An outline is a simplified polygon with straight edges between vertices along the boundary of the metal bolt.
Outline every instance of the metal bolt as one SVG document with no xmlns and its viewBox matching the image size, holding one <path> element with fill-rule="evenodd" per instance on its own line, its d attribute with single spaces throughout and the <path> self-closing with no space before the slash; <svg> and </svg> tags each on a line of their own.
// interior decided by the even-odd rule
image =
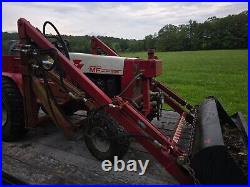
<svg viewBox="0 0 250 187">
<path fill-rule="evenodd" d="M 141 128 L 145 129 L 146 127 L 144 123 L 140 120 L 138 120 L 138 123 Z"/>
</svg>

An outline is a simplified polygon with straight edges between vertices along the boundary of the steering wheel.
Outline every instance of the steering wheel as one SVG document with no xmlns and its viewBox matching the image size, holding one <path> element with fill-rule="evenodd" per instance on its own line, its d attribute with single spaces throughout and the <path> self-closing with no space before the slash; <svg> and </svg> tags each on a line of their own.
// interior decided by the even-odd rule
<svg viewBox="0 0 250 187">
<path fill-rule="evenodd" d="M 62 38 L 59 32 L 55 26 L 51 22 L 47 21 L 45 23 L 44 21 L 43 28 L 43 34 L 46 38 L 46 28 L 47 24 L 51 26 L 54 30 L 56 32 L 57 36 L 47 36 L 51 38 L 56 38 L 59 43 L 60 44 L 56 44 L 56 47 L 69 59 L 70 59 L 69 55 L 69 51 L 67 45 L 66 45 L 64 40 Z"/>
</svg>

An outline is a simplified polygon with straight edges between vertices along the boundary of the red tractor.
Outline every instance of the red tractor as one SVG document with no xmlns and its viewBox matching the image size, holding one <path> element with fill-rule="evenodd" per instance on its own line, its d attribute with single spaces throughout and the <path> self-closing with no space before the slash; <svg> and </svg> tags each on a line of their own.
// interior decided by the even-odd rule
<svg viewBox="0 0 250 187">
<path fill-rule="evenodd" d="M 162 73 L 161 61 L 157 58 L 152 50 L 148 52 L 148 59 L 132 58 L 121 57 L 114 51 L 97 38 L 93 37 L 91 45 L 92 54 L 76 53 L 69 52 L 68 43 L 62 37 L 54 25 L 50 22 L 45 22 L 43 26 L 43 32 L 33 26 L 26 20 L 22 18 L 18 20 L 18 32 L 19 40 L 11 46 L 11 54 L 2 57 L 2 135 L 4 141 L 16 141 L 23 137 L 28 130 L 42 124 L 46 117 L 40 117 L 38 111 L 42 108 L 57 127 L 62 128 L 66 137 L 71 137 L 84 126 L 85 142 L 90 152 L 99 160 L 111 159 L 115 156 L 121 157 L 127 152 L 131 138 L 135 139 L 172 175 L 181 183 L 247 183 L 247 170 L 238 160 L 247 160 L 247 145 L 248 139 L 247 126 L 240 112 L 230 117 L 215 97 L 208 97 L 199 105 L 193 106 L 156 80 L 154 78 Z M 179 121 L 167 130 L 171 132 L 166 135 L 151 122 L 153 118 L 161 118 L 162 104 L 166 104 L 179 114 Z M 79 110 L 87 111 L 87 121 L 75 124 L 69 120 L 69 116 Z M 52 26 L 56 32 L 56 36 L 46 34 L 46 25 Z M 232 144 L 232 137 L 237 137 Z"/>
</svg>

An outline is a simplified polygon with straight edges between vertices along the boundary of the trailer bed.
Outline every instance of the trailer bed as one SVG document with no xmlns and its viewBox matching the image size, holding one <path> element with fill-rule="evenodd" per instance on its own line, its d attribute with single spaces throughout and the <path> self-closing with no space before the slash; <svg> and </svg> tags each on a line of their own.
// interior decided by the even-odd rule
<svg viewBox="0 0 250 187">
<path fill-rule="evenodd" d="M 13 143 L 2 142 L 2 148 L 3 152 L 2 157 L 2 162 L 3 180 L 7 183 L 47 184 L 175 184 L 177 183 L 153 157 L 141 146 L 135 142 L 132 142 L 129 151 L 123 160 L 127 161 L 132 159 L 137 160 L 150 160 L 148 168 L 143 176 L 139 176 L 138 172 L 130 172 L 126 171 L 120 172 L 115 172 L 112 170 L 108 172 L 103 171 L 101 167 L 101 162 L 95 159 L 89 152 L 85 144 L 81 134 L 77 135 L 74 139 L 70 140 L 65 138 L 61 130 L 51 124 L 45 124 L 44 126 L 30 130 L 24 139 L 21 141 Z M 171 111 L 163 111 L 163 116 L 160 121 L 154 120 L 153 122 L 162 129 L 174 125 L 179 117 L 178 114 Z M 76 114 L 73 118 L 78 119 L 80 115 Z"/>
</svg>

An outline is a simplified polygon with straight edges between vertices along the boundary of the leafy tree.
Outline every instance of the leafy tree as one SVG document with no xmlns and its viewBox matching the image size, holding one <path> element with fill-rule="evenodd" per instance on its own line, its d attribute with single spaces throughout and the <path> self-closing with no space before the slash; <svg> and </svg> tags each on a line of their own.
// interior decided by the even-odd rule
<svg viewBox="0 0 250 187">
<path fill-rule="evenodd" d="M 229 49 L 248 48 L 248 11 L 244 11 L 237 15 L 232 15 L 222 18 L 218 18 L 214 16 L 209 18 L 203 23 L 199 23 L 191 19 L 188 24 L 184 24 L 177 26 L 171 24 L 167 24 L 162 28 L 160 29 L 158 33 L 148 35 L 142 40 L 127 39 L 102 36 L 97 36 L 117 52 L 142 51 L 152 48 L 156 49 L 159 51 L 171 51 L 194 50 L 221 49 Z M 83 36 L 70 36 L 63 35 L 63 38 L 68 40 L 71 46 L 71 51 L 89 53 L 90 51 L 90 38 L 92 37 L 87 35 Z M 18 36 L 17 33 L 2 32 L 2 52 L 7 53 L 10 40 L 17 40 Z"/>
</svg>

